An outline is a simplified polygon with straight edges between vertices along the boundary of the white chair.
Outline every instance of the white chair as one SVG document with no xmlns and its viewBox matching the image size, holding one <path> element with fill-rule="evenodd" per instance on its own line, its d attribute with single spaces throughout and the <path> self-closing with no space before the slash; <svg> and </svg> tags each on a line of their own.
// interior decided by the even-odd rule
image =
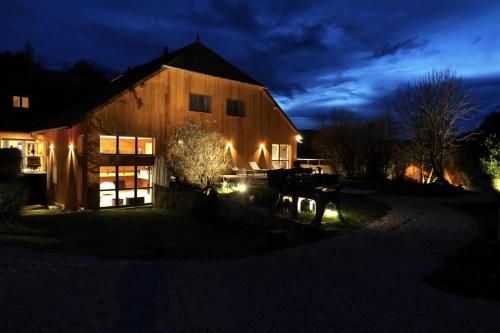
<svg viewBox="0 0 500 333">
<path fill-rule="evenodd" d="M 276 161 L 272 161 L 273 170 L 274 169 L 284 169 L 284 167 L 279 163 L 281 162 Z"/>
<path fill-rule="evenodd" d="M 271 169 L 261 169 L 255 161 L 250 161 L 249 164 L 251 168 L 253 174 L 260 173 L 264 174 Z"/>
</svg>

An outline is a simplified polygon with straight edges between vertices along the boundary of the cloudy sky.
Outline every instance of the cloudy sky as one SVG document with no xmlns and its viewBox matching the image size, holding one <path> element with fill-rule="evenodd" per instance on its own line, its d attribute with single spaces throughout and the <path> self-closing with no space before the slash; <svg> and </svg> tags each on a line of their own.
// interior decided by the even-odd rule
<svg viewBox="0 0 500 333">
<path fill-rule="evenodd" d="M 19 50 L 26 41 L 30 40 L 49 68 L 60 68 L 81 58 L 92 59 L 104 66 L 121 71 L 149 60 L 160 55 L 165 45 L 171 50 L 191 43 L 199 33 L 202 42 L 267 86 L 299 128 L 313 127 L 315 115 L 335 107 L 345 107 L 367 115 L 373 114 L 398 85 L 410 81 L 432 69 L 450 68 L 463 78 L 483 107 L 483 115 L 500 108 L 500 1 L 437 0 L 390 0 L 272 1 L 184 1 L 148 0 L 24 1 L 3 0 L 0 4 L 0 50 Z"/>
</svg>

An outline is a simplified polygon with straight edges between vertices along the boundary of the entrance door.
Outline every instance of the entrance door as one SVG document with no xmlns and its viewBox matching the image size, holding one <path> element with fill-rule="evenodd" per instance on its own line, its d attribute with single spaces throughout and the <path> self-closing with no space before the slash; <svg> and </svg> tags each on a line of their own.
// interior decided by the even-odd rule
<svg viewBox="0 0 500 333">
<path fill-rule="evenodd" d="M 100 207 L 132 206 L 148 204 L 152 204 L 152 166 L 100 166 Z"/>
<path fill-rule="evenodd" d="M 291 146 L 284 144 L 272 144 L 272 157 L 273 167 L 274 169 L 279 168 L 283 168 L 287 169 L 288 168 L 289 158 L 289 147 Z"/>
</svg>

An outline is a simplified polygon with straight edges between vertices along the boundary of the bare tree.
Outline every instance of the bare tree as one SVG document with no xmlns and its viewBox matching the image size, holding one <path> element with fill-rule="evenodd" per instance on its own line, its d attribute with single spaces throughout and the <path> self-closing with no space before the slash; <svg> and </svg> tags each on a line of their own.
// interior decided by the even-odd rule
<svg viewBox="0 0 500 333">
<path fill-rule="evenodd" d="M 203 188 L 214 183 L 217 179 L 227 168 L 230 160 L 227 151 L 226 144 L 224 138 L 221 134 L 211 130 L 211 125 L 207 123 L 201 123 L 190 120 L 186 125 L 176 128 L 170 137 L 167 143 L 167 162 L 173 174 L 181 180 L 196 187 Z"/>
<path fill-rule="evenodd" d="M 322 115 L 319 119 L 319 134 L 314 142 L 318 155 L 329 160 L 336 173 L 349 177 L 357 176 L 378 179 L 384 179 L 394 172 L 393 164 L 398 146 L 398 129 L 392 115 L 388 113 L 381 113 L 372 118 L 362 118 L 354 112 L 343 109 L 334 109 L 330 113 Z"/>
<path fill-rule="evenodd" d="M 459 141 L 468 138 L 460 135 L 464 130 L 462 122 L 469 120 L 476 114 L 478 106 L 473 100 L 470 93 L 464 90 L 462 79 L 448 69 L 443 71 L 434 70 L 417 79 L 413 84 L 408 84 L 405 88 L 400 88 L 395 99 L 394 107 L 401 119 L 405 130 L 405 134 L 411 143 L 410 148 L 414 159 L 420 162 L 422 170 L 428 165 L 431 169 L 430 174 L 434 173 L 441 183 L 449 185 L 448 181 L 444 178 L 445 166 L 457 146 Z"/>
<path fill-rule="evenodd" d="M 359 171 L 361 160 L 361 155 L 360 126 L 361 118 L 355 113 L 345 109 L 337 108 L 326 114 L 321 115 L 318 119 L 319 129 L 319 133 L 315 141 L 315 145 L 319 156 L 329 160 L 331 165 L 336 173 L 349 177 L 355 176 Z"/>
</svg>

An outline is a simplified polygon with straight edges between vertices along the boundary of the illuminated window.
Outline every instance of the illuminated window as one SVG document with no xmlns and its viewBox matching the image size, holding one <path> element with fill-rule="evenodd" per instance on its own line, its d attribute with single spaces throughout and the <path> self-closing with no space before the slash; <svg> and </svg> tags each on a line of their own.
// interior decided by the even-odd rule
<svg viewBox="0 0 500 333">
<path fill-rule="evenodd" d="M 22 97 L 21 100 L 21 107 L 24 108 L 29 108 L 29 98 L 27 97 Z"/>
<path fill-rule="evenodd" d="M 141 137 L 137 138 L 137 154 L 153 155 L 154 153 L 154 139 L 152 138 L 144 138 Z"/>
<path fill-rule="evenodd" d="M 19 107 L 17 108 L 21 107 L 21 97 L 19 96 L 13 96 L 13 107 Z"/>
<path fill-rule="evenodd" d="M 190 93 L 189 96 L 189 109 L 190 111 L 203 112 L 210 113 L 211 111 L 211 97 L 209 96 L 201 95 Z"/>
<path fill-rule="evenodd" d="M 147 204 L 152 203 L 152 166 L 137 166 L 136 172 L 137 186 L 137 199 L 136 204 Z"/>
<path fill-rule="evenodd" d="M 28 109 L 29 107 L 29 97 L 17 96 L 13 96 L 12 102 L 12 106 L 16 108 L 23 108 Z"/>
<path fill-rule="evenodd" d="M 119 140 L 119 144 L 118 146 L 119 152 L 117 153 L 122 154 L 135 154 L 136 149 L 135 145 L 136 145 L 135 141 L 135 137 L 121 137 L 120 135 Z"/>
<path fill-rule="evenodd" d="M 115 136 L 100 136 L 100 153 L 105 154 L 116 154 L 117 152 L 117 137 Z"/>
<path fill-rule="evenodd" d="M 275 165 L 280 167 L 283 168 L 288 168 L 289 154 L 289 145 L 279 144 L 272 144 L 272 158 L 273 166 Z"/>
<path fill-rule="evenodd" d="M 227 99 L 226 108 L 226 114 L 232 116 L 244 117 L 245 115 L 245 107 L 244 101 Z"/>
<path fill-rule="evenodd" d="M 100 153 L 105 154 L 109 154 L 132 155 L 136 154 L 141 155 L 154 155 L 154 138 L 140 137 L 118 136 L 100 136 Z"/>
<path fill-rule="evenodd" d="M 147 204 L 152 203 L 152 183 L 151 179 L 152 170 L 152 166 L 100 166 L 99 170 L 100 174 L 100 207 L 127 206 Z"/>
</svg>

